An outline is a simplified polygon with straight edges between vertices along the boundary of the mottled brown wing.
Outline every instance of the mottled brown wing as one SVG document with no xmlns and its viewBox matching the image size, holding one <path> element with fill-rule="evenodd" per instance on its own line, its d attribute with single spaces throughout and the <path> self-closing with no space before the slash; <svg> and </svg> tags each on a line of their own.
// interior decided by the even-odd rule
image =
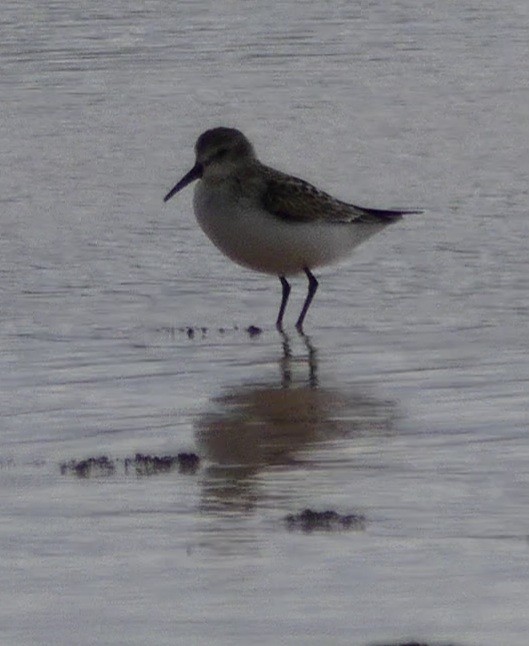
<svg viewBox="0 0 529 646">
<path fill-rule="evenodd" d="M 309 183 L 299 179 L 286 176 L 278 179 L 268 178 L 263 196 L 263 205 L 266 210 L 283 219 L 294 222 L 311 222 L 322 220 L 339 223 L 350 222 L 362 216 L 362 210 L 338 200 L 326 193 L 319 190 Z"/>
</svg>

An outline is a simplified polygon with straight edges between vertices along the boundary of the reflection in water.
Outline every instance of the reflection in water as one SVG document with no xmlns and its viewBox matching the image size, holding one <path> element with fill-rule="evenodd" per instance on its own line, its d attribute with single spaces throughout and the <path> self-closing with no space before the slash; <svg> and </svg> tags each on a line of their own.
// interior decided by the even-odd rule
<svg viewBox="0 0 529 646">
<path fill-rule="evenodd" d="M 281 373 L 281 384 L 283 388 L 288 388 L 292 382 L 292 364 L 295 359 L 292 354 L 290 337 L 281 330 L 280 334 L 282 338 L 283 355 L 280 361 Z M 307 351 L 306 358 L 300 357 L 307 363 L 308 371 L 308 385 L 313 388 L 317 387 L 318 383 L 317 378 L 317 359 L 316 350 L 312 344 L 308 336 L 301 332 L 298 335 L 304 343 Z"/>
<path fill-rule="evenodd" d="M 258 474 L 268 467 L 293 467 L 308 464 L 307 450 L 325 443 L 330 447 L 340 438 L 349 438 L 363 434 L 384 433 L 390 431 L 394 414 L 394 404 L 357 394 L 319 387 L 317 375 L 317 352 L 307 336 L 300 336 L 306 349 L 301 355 L 294 355 L 289 337 L 282 334 L 282 355 L 279 361 L 280 377 L 279 382 L 244 385 L 234 388 L 212 400 L 214 410 L 200 417 L 195 427 L 201 455 L 212 463 L 204 472 L 202 508 L 209 511 L 234 510 L 249 511 L 264 494 L 259 489 Z"/>
</svg>

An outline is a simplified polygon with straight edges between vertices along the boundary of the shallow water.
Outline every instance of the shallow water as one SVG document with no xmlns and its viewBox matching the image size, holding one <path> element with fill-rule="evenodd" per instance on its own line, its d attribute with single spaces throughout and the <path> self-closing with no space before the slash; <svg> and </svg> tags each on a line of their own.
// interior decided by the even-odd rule
<svg viewBox="0 0 529 646">
<path fill-rule="evenodd" d="M 2 644 L 334 643 L 363 645 L 416 639 L 433 643 L 526 645 L 528 629 L 529 560 L 528 321 L 526 201 L 529 10 L 523 2 L 411 3 L 284 3 L 280 6 L 155 2 L 103 4 L 7 2 L 2 13 L 3 100 L 0 245 L 1 427 L 0 481 L 3 518 L 0 528 L 2 591 L 0 630 Z M 280 298 L 280 282 L 235 267 L 214 250 L 193 221 L 190 189 L 163 206 L 162 195 L 193 165 L 193 142 L 202 129 L 223 123 L 243 129 L 264 161 L 309 180 L 341 198 L 374 207 L 423 207 L 424 215 L 407 218 L 359 248 L 349 263 L 320 273 L 320 288 L 301 337 L 291 328 L 306 292 L 305 280 L 294 280 L 285 338 L 273 326 Z M 283 518 L 306 508 L 365 516 L 364 530 L 289 532 Z M 141 477 L 123 468 L 123 459 L 141 453 L 160 456 L 195 451 L 202 460 L 196 475 L 174 471 Z M 60 472 L 60 463 L 102 455 L 116 462 L 115 472 L 84 478 Z M 263 333 L 252 338 L 245 329 L 259 325 Z"/>
</svg>

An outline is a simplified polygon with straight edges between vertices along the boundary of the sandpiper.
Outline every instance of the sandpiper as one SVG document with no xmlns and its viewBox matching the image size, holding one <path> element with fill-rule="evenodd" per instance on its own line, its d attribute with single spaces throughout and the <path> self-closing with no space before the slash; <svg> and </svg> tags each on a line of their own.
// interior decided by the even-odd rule
<svg viewBox="0 0 529 646">
<path fill-rule="evenodd" d="M 206 131 L 198 137 L 195 147 L 196 159 L 194 167 L 165 195 L 164 203 L 194 180 L 199 180 L 194 193 L 194 211 L 200 227 L 220 251 L 237 263 L 254 270 L 278 276 L 282 286 L 282 297 L 276 324 L 277 330 L 282 330 L 283 317 L 291 289 L 287 277 L 304 272 L 309 280 L 308 292 L 296 324 L 297 329 L 302 333 L 304 320 L 319 283 L 311 270 L 335 262 L 346 256 L 360 243 L 407 214 L 421 212 L 412 210 L 381 210 L 356 206 L 336 199 L 307 182 L 264 165 L 257 158 L 251 143 L 238 129 L 218 127 Z"/>
</svg>

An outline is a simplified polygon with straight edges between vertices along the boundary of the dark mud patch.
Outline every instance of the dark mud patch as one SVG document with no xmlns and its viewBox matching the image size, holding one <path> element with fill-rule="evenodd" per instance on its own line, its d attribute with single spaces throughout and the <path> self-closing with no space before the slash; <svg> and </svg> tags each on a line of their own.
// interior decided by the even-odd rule
<svg viewBox="0 0 529 646">
<path fill-rule="evenodd" d="M 288 529 L 292 531 L 299 530 L 308 533 L 315 531 L 325 531 L 364 530 L 366 522 L 365 516 L 358 514 L 353 514 L 343 515 L 331 510 L 320 512 L 306 509 L 298 514 L 289 514 L 284 519 Z"/>
<path fill-rule="evenodd" d="M 182 473 L 195 473 L 199 467 L 200 459 L 195 453 L 180 453 L 175 456 L 171 455 L 160 456 L 148 455 L 138 453 L 132 458 L 126 458 L 124 462 L 125 473 L 129 473 L 133 470 L 138 476 L 145 476 L 169 472 L 177 468 Z"/>
<path fill-rule="evenodd" d="M 80 478 L 84 478 L 113 475 L 116 470 L 116 462 L 106 456 L 100 456 L 98 457 L 91 457 L 81 460 L 77 460 L 73 459 L 68 462 L 61 463 L 60 467 L 60 471 L 62 475 L 70 474 L 75 475 Z"/>
<path fill-rule="evenodd" d="M 193 474 L 198 470 L 200 464 L 200 460 L 199 456 L 194 453 L 180 453 L 177 455 L 178 461 L 178 465 L 180 473 Z"/>
<path fill-rule="evenodd" d="M 459 646 L 454 643 L 446 643 L 415 641 L 406 641 L 404 642 L 379 642 L 370 644 L 369 646 Z"/>
<path fill-rule="evenodd" d="M 133 457 L 128 457 L 124 459 L 112 459 L 107 456 L 91 457 L 81 460 L 74 459 L 60 464 L 60 471 L 62 475 L 74 475 L 80 478 L 87 478 L 113 475 L 121 471 L 126 475 L 133 474 L 140 476 L 147 476 L 171 472 L 178 468 L 179 473 L 194 474 L 198 470 L 200 463 L 200 457 L 193 453 L 180 453 L 176 455 L 168 455 L 160 456 L 138 453 Z"/>
</svg>

